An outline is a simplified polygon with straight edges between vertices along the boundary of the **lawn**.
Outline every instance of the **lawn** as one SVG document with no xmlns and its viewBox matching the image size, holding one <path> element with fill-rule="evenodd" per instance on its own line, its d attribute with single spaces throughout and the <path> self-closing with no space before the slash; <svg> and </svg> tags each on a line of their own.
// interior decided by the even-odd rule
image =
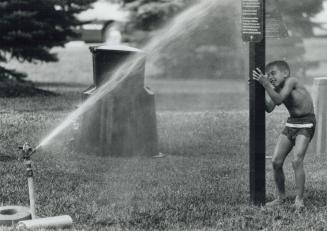
<svg viewBox="0 0 327 231">
<path fill-rule="evenodd" d="M 35 182 L 37 214 L 41 217 L 68 214 L 74 219 L 73 230 L 323 230 L 327 227 L 326 158 L 319 158 L 311 150 L 305 161 L 307 173 L 306 209 L 297 215 L 291 205 L 295 194 L 294 178 L 289 158 L 286 163 L 285 170 L 287 183 L 288 201 L 285 205 L 274 209 L 254 206 L 249 204 L 248 123 L 248 99 L 246 85 L 241 81 L 169 81 L 147 80 L 147 84 L 155 91 L 159 141 L 159 150 L 167 156 L 158 159 L 141 157 L 122 158 L 118 157 L 103 157 L 80 153 L 72 150 L 69 144 L 70 132 L 66 131 L 49 146 L 38 151 L 33 157 L 35 172 Z M 86 80 L 75 84 L 49 84 L 59 74 L 50 66 L 38 69 L 36 64 L 35 79 L 47 75 L 48 84 L 42 86 L 59 92 L 61 96 L 6 99 L 0 99 L 0 138 L 0 153 L 18 157 L 18 147 L 26 141 L 36 145 L 73 110 L 81 103 L 80 93 L 88 84 L 87 80 L 90 76 L 82 77 Z M 2 205 L 28 205 L 27 183 L 23 162 L 16 160 L 0 162 L 1 187 L 0 196 Z M 267 154 L 271 154 L 284 120 L 287 115 L 283 108 L 267 116 Z M 267 200 L 274 198 L 274 187 L 270 163 L 267 159 L 266 175 L 267 179 Z M 65 52 L 58 55 L 67 58 Z"/>
</svg>

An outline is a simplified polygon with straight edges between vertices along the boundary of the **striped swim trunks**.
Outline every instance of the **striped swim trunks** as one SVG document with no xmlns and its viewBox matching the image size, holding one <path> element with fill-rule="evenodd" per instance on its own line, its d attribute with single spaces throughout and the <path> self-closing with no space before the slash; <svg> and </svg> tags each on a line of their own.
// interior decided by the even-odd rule
<svg viewBox="0 0 327 231">
<path fill-rule="evenodd" d="M 311 113 L 306 115 L 297 117 L 290 117 L 288 118 L 284 129 L 282 132 L 282 134 L 286 135 L 289 139 L 294 145 L 296 137 L 301 134 L 307 137 L 311 140 L 313 137 L 315 130 L 316 123 L 316 119 L 314 114 Z"/>
</svg>

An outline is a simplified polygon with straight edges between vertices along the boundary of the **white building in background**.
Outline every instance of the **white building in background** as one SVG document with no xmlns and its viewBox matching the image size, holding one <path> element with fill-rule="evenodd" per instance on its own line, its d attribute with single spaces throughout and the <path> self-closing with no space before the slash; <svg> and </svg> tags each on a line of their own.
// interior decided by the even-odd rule
<svg viewBox="0 0 327 231">
<path fill-rule="evenodd" d="M 80 13 L 77 17 L 80 21 L 87 22 L 87 24 L 82 25 L 78 30 L 81 34 L 80 40 L 87 42 L 105 42 L 111 44 L 120 44 L 122 41 L 121 31 L 121 27 L 129 20 L 129 12 L 122 9 L 121 4 L 115 4 L 105 0 L 99 0 L 92 4 L 92 8 L 87 10 Z"/>
</svg>

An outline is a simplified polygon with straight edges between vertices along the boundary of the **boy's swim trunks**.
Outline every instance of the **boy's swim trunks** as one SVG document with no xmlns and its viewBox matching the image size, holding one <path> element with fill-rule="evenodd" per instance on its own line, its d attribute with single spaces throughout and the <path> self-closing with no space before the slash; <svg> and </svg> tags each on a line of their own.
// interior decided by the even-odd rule
<svg viewBox="0 0 327 231">
<path fill-rule="evenodd" d="M 289 117 L 287 120 L 286 125 L 282 133 L 288 137 L 290 141 L 295 142 L 296 136 L 301 134 L 311 139 L 312 139 L 315 131 L 316 121 L 315 115 L 313 114 L 308 114 L 308 115 L 297 117 Z"/>
</svg>

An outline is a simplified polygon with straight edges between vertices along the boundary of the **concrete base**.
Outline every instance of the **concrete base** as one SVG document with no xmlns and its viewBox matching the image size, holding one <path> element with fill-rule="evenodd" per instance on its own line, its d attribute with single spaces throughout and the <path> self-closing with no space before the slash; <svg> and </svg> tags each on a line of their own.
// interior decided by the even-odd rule
<svg viewBox="0 0 327 231">
<path fill-rule="evenodd" d="M 18 222 L 23 220 L 27 220 L 31 219 L 31 217 L 30 208 L 26 207 L 18 206 L 3 206 L 5 207 L 0 207 L 0 226 L 10 226 L 17 223 Z"/>
<path fill-rule="evenodd" d="M 312 90 L 312 92 L 314 103 L 315 110 L 317 121 L 316 129 L 314 138 L 311 143 L 313 147 L 310 149 L 314 149 L 312 151 L 316 153 L 317 155 L 322 157 L 327 155 L 327 128 L 326 130 L 327 122 L 327 99 L 326 101 L 327 93 L 327 77 L 323 77 L 321 78 L 315 78 Z"/>
</svg>

